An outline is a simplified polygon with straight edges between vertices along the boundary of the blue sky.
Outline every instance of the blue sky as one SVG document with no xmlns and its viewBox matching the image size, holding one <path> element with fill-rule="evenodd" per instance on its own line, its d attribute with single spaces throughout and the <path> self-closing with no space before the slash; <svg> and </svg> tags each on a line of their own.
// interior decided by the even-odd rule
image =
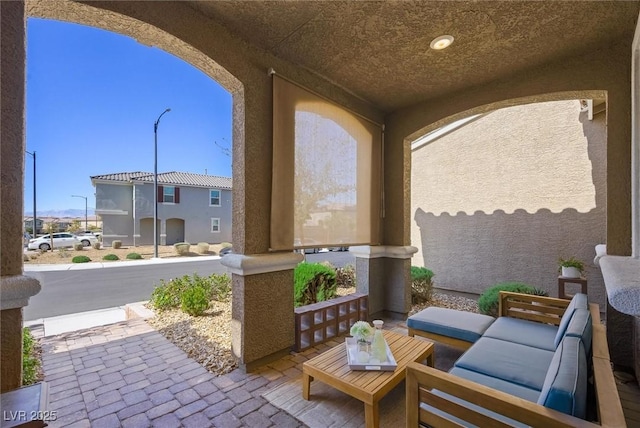
<svg viewBox="0 0 640 428">
<path fill-rule="evenodd" d="M 231 160 L 215 143 L 231 148 L 231 95 L 212 79 L 186 62 L 157 48 L 147 47 L 128 37 L 95 28 L 56 21 L 30 18 L 27 25 L 27 93 L 26 150 L 37 153 L 37 210 L 85 209 L 85 200 L 70 195 L 88 196 L 89 210 L 95 206 L 94 188 L 89 176 L 126 171 L 154 171 L 154 141 L 153 124 L 166 107 L 172 110 L 161 118 L 158 130 L 158 172 L 180 171 L 231 177 Z M 33 158 L 26 154 L 24 210 L 28 216 L 33 210 Z"/>
</svg>

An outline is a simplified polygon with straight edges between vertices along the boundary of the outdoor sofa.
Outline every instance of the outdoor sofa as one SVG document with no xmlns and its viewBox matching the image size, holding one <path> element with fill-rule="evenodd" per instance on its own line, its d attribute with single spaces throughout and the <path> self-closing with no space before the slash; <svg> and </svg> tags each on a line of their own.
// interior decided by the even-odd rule
<svg viewBox="0 0 640 428">
<path fill-rule="evenodd" d="M 553 298 L 506 292 L 500 292 L 500 317 L 494 319 L 482 315 L 450 310 L 428 311 L 411 316 L 407 323 L 411 337 L 416 334 L 467 348 L 448 373 L 416 363 L 408 364 L 406 376 L 407 426 L 523 426 L 548 427 L 593 426 L 622 427 L 626 426 L 609 358 L 605 328 L 601 323 L 598 305 L 588 303 L 586 294 L 576 294 L 571 301 Z M 456 315 L 468 323 L 465 329 Z"/>
</svg>

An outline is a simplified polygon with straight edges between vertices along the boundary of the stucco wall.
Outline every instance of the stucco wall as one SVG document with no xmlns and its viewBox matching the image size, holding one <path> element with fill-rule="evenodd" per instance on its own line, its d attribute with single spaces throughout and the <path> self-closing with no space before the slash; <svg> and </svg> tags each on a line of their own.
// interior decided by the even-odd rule
<svg viewBox="0 0 640 428">
<path fill-rule="evenodd" d="M 516 106 L 494 111 L 413 151 L 412 156 L 411 198 L 412 202 L 412 244 L 420 249 L 411 262 L 434 269 L 438 287 L 478 293 L 497 282 L 512 280 L 522 281 L 547 290 L 553 296 L 557 296 L 557 259 L 575 256 L 587 262 L 590 298 L 603 305 L 605 293 L 601 273 L 593 264 L 595 244 L 606 242 L 606 131 L 604 114 L 598 114 L 589 122 L 586 113 L 581 113 L 578 100 L 572 100 Z"/>
</svg>

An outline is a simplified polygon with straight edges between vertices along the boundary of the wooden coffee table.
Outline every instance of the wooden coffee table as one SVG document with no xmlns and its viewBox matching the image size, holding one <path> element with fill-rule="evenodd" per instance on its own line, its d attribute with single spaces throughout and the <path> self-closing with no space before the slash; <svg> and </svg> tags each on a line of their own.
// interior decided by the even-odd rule
<svg viewBox="0 0 640 428">
<path fill-rule="evenodd" d="M 346 344 L 341 344 L 308 361 L 303 364 L 302 393 L 305 400 L 310 400 L 310 383 L 315 379 L 323 382 L 363 402 L 365 409 L 365 422 L 367 428 L 377 428 L 379 424 L 379 401 L 405 378 L 406 367 L 409 362 L 421 362 L 426 359 L 428 365 L 433 367 L 434 361 L 434 343 L 388 331 L 384 331 L 385 338 L 397 363 L 397 368 L 393 371 L 353 371 L 349 368 L 346 351 Z"/>
</svg>

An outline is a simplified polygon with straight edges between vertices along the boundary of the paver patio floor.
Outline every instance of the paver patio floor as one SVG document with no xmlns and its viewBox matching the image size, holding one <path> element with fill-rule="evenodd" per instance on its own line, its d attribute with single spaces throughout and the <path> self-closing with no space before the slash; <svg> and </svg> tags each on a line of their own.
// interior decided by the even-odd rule
<svg viewBox="0 0 640 428">
<path fill-rule="evenodd" d="M 271 405 L 261 396 L 265 391 L 293 378 L 301 378 L 301 364 L 308 358 L 318 353 L 315 349 L 304 357 L 300 355 L 289 355 L 263 368 L 258 373 L 246 374 L 238 369 L 226 375 L 217 377 L 210 373 L 141 319 L 137 319 L 43 338 L 43 361 L 45 380 L 50 385 L 50 401 L 49 410 L 57 412 L 57 420 L 50 422 L 50 427 L 206 427 L 210 426 L 225 427 L 300 427 L 304 425 L 288 414 Z"/>
</svg>

